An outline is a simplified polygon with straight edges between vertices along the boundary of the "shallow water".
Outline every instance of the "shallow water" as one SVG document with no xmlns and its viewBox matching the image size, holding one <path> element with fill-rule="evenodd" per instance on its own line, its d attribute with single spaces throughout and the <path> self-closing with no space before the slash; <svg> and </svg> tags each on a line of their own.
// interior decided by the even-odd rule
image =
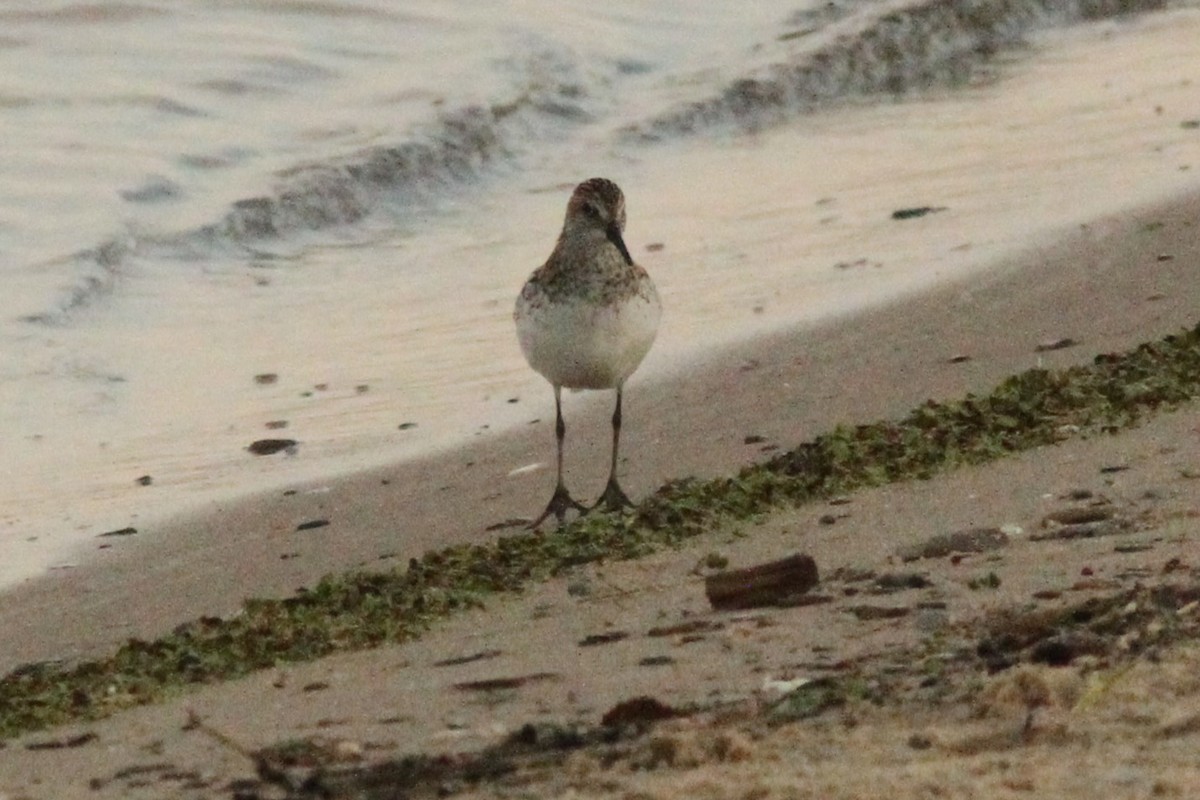
<svg viewBox="0 0 1200 800">
<path fill-rule="evenodd" d="M 544 414 L 550 393 L 522 362 L 511 332 L 511 302 L 522 279 L 550 250 L 570 186 L 596 173 L 615 178 L 628 193 L 630 247 L 657 279 L 668 309 L 660 341 L 637 379 L 667 375 L 726 341 L 851 310 L 953 276 L 1021 243 L 1032 219 L 1045 231 L 1188 185 L 1181 168 L 1196 146 L 1178 120 L 1196 94 L 1184 36 L 1146 17 L 1110 22 L 1049 42 L 1040 31 L 1065 20 L 1100 14 L 1116 3 L 999 2 L 984 17 L 977 3 L 859 3 L 703 5 L 647 2 L 449 7 L 432 3 L 272 2 L 9 4 L 0 12 L 0 254 L 6 290 L 0 301 L 0 411 L 5 479 L 0 498 L 0 586 L 63 563 L 96 534 L 243 492 L 448 446 Z M 1124 63 L 1106 54 L 1092 84 L 1055 86 L 1055 73 L 1088 76 L 1088 54 L 1148 26 L 1156 61 L 1137 48 Z M 993 85 L 999 53 L 1013 59 L 1029 36 L 1044 52 L 1023 96 L 1019 76 Z M 300 439 L 297 455 L 253 458 L 244 446 L 268 435 Z M 1180 100 L 1168 113 L 1113 99 L 1113 87 Z M 895 208 L 928 204 L 949 208 L 905 227 L 889 218 Z M 1068 185 L 1091 181 L 1089 191 L 1065 208 Z"/>
</svg>

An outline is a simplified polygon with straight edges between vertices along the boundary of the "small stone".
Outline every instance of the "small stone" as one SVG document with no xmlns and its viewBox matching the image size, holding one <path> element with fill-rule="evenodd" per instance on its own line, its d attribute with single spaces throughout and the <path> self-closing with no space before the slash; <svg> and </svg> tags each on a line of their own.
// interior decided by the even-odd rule
<svg viewBox="0 0 1200 800">
<path fill-rule="evenodd" d="M 869 262 L 866 258 L 860 258 L 853 261 L 842 261 L 835 263 L 834 268 L 837 269 L 844 270 L 859 267 L 863 267 L 867 266 Z"/>
<path fill-rule="evenodd" d="M 914 733 L 908 738 L 907 743 L 908 747 L 915 750 L 925 750 L 933 747 L 933 741 L 931 737 L 926 734 L 920 733 Z"/>
<path fill-rule="evenodd" d="M 294 452 L 298 442 L 292 439 L 262 439 L 252 442 L 247 448 L 248 451 L 257 456 L 268 455 L 284 451 L 291 453 Z"/>
<path fill-rule="evenodd" d="M 894 220 L 905 220 L 917 218 L 925 216 L 929 214 L 946 210 L 946 207 L 921 206 L 908 208 L 898 209 L 892 212 L 891 217 Z"/>
<path fill-rule="evenodd" d="M 911 608 L 904 606 L 895 607 L 864 605 L 847 607 L 846 612 L 853 614 L 859 621 L 869 621 L 901 618 L 911 613 Z"/>
<path fill-rule="evenodd" d="M 583 647 L 587 647 L 613 643 L 628 638 L 629 634 L 624 631 L 612 631 L 604 633 L 588 635 L 578 642 L 578 646 Z"/>
<path fill-rule="evenodd" d="M 1075 633 L 1052 638 L 1041 641 L 1031 651 L 1029 660 L 1033 663 L 1042 663 L 1052 666 L 1068 666 L 1074 659 L 1085 655 L 1102 656 L 1107 653 L 1108 647 L 1106 640 L 1097 634 L 1085 633 Z"/>
<path fill-rule="evenodd" d="M 254 383 L 261 385 L 268 385 L 276 383 L 278 379 L 278 375 L 275 373 L 262 373 L 254 376 Z"/>
<path fill-rule="evenodd" d="M 144 486 L 149 486 L 152 484 L 153 480 L 152 476 L 148 475 L 144 475 L 137 478 L 135 482 L 139 485 Z"/>
<path fill-rule="evenodd" d="M 458 666 L 479 661 L 492 659 L 503 655 L 502 651 L 497 649 L 486 649 L 468 655 L 451 657 L 433 662 L 433 666 L 440 667 Z"/>
<path fill-rule="evenodd" d="M 558 673 L 544 672 L 538 672 L 519 676 L 495 678 L 460 682 L 453 684 L 453 688 L 460 691 L 470 691 L 489 692 L 514 690 L 531 683 L 547 681 L 556 681 L 562 679 Z"/>
<path fill-rule="evenodd" d="M 670 656 L 662 655 L 660 656 L 651 656 L 642 659 L 638 662 L 639 666 L 666 666 L 675 663 L 675 659 Z"/>
<path fill-rule="evenodd" d="M 609 727 L 620 727 L 632 724 L 644 724 L 682 715 L 679 711 L 653 697 L 645 696 L 640 696 L 619 703 L 606 711 L 601 720 L 602 725 Z"/>
<path fill-rule="evenodd" d="M 1068 337 L 1064 337 L 1058 339 L 1048 340 L 1041 342 L 1034 347 L 1034 352 L 1045 352 L 1068 348 L 1079 344 L 1078 340 Z"/>
<path fill-rule="evenodd" d="M 405 422 L 398 425 L 398 430 L 404 431 L 405 430 L 409 430 L 415 428 L 418 424 L 414 422 Z"/>
<path fill-rule="evenodd" d="M 879 591 L 887 593 L 906 590 L 926 588 L 932 584 L 927 577 L 919 573 L 886 573 L 875 578 L 874 585 Z"/>
</svg>

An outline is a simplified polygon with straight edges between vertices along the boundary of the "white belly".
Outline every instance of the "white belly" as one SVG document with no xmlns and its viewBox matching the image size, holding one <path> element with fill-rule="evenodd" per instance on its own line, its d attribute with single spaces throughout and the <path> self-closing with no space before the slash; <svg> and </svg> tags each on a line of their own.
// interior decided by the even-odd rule
<svg viewBox="0 0 1200 800">
<path fill-rule="evenodd" d="M 519 302 L 517 312 L 517 334 L 523 353 L 531 366 L 553 384 L 569 388 L 592 389 L 614 388 L 622 384 L 635 371 L 653 344 L 661 316 L 661 303 L 651 284 L 647 296 L 635 295 L 615 305 L 597 305 L 560 298 L 557 302 L 528 305 Z"/>
</svg>

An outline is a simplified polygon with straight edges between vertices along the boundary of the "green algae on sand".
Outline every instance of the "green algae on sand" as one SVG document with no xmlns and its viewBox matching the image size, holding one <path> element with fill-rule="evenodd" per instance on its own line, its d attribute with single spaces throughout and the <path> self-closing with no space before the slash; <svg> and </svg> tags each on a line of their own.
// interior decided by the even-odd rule
<svg viewBox="0 0 1200 800">
<path fill-rule="evenodd" d="M 1070 438 L 1120 431 L 1154 411 L 1179 405 L 1200 395 L 1200 325 L 1125 352 L 1097 356 L 1092 363 L 1055 370 L 1034 369 L 1009 377 L 988 393 L 948 402 L 928 401 L 899 419 L 854 426 L 840 426 L 766 462 L 748 466 L 734 476 L 709 480 L 681 479 L 663 486 L 627 516 L 594 516 L 575 521 L 554 534 L 530 533 L 432 551 L 394 571 L 335 574 L 287 599 L 248 599 L 239 614 L 227 619 L 200 618 L 155 641 L 129 640 L 111 656 L 70 665 L 32 664 L 0 677 L 0 739 L 65 722 L 103 718 L 119 710 L 158 701 L 189 686 L 213 683 L 287 663 L 410 640 L 453 612 L 479 605 L 490 594 L 518 591 L 581 563 L 636 558 L 703 533 L 724 522 L 758 518 L 770 510 L 890 482 L 924 478 L 964 464 L 980 463 Z"/>
</svg>

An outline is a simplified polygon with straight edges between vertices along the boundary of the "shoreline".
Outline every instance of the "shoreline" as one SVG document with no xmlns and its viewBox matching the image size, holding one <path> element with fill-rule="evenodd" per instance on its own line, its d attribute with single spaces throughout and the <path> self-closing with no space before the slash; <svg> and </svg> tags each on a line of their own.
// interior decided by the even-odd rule
<svg viewBox="0 0 1200 800">
<path fill-rule="evenodd" d="M 1191 276 L 1200 256 L 1195 220 L 1200 219 L 1200 193 L 1176 201 L 1087 225 L 1055 245 L 1036 248 L 995 269 L 867 313 L 733 345 L 690 373 L 666 380 L 630 382 L 625 480 L 635 498 L 673 478 L 723 475 L 835 426 L 893 417 L 931 398 L 947 398 L 988 389 L 1002 377 L 1038 364 L 1063 367 L 1195 324 L 1200 292 Z M 129 537 L 102 541 L 113 545 L 78 567 L 8 591 L 0 615 L 0 639 L 8 643 L 0 671 L 27 662 L 94 655 L 131 636 L 152 639 L 188 619 L 232 614 L 246 597 L 283 597 L 329 573 L 363 567 L 389 568 L 436 547 L 490 537 L 489 528 L 532 513 L 549 488 L 546 469 L 510 474 L 531 462 L 547 463 L 553 442 L 549 416 L 537 423 L 437 456 L 245 498 Z M 601 487 L 607 440 L 607 403 L 598 398 L 569 398 L 568 480 L 588 497 Z M 1039 345 L 1068 338 L 1073 346 L 1039 351 Z M 328 520 L 326 527 L 296 530 L 314 520 Z M 720 407 L 704 399 L 722 396 Z"/>
<path fill-rule="evenodd" d="M 0 494 L 0 545 L 9 553 L 0 569 L 2 583 L 88 560 L 96 534 L 134 527 L 149 536 L 185 512 L 194 518 L 252 492 L 415 458 L 548 415 L 548 390 L 519 356 L 507 311 L 528 270 L 546 255 L 564 200 L 544 175 L 573 175 L 583 162 L 625 184 L 631 205 L 629 238 L 641 262 L 654 276 L 668 310 L 659 339 L 632 384 L 630 417 L 637 415 L 637 386 L 681 378 L 709 348 L 746 347 L 765 334 L 818 325 L 817 318 L 877 305 L 963 276 L 1068 231 L 1075 224 L 1191 189 L 1200 140 L 1184 123 L 1194 116 L 1192 43 L 1200 24 L 1195 8 L 1047 33 L 1031 42 L 1029 57 L 998 65 L 999 80 L 986 85 L 824 112 L 732 141 L 702 140 L 623 153 L 564 153 L 530 174 L 484 185 L 470 215 L 416 240 L 394 232 L 368 247 L 317 246 L 288 271 L 233 270 L 199 279 L 146 264 L 112 305 L 91 310 L 87 325 L 55 332 L 63 359 L 32 388 L 10 383 L 4 400 L 21 414 L 8 459 L 18 466 Z M 244 450 L 250 442 L 275 435 L 300 441 L 299 457 L 252 457 Z M 894 211 L 927 205 L 947 210 L 897 222 Z M 543 451 L 530 448 L 519 467 L 547 461 Z M 465 273 L 425 267 L 468 264 Z M 278 374 L 277 383 L 258 385 L 259 374 Z M 131 542 L 115 536 L 105 542 L 125 549 Z M 568 398 L 575 407 L 603 400 Z"/>
</svg>

